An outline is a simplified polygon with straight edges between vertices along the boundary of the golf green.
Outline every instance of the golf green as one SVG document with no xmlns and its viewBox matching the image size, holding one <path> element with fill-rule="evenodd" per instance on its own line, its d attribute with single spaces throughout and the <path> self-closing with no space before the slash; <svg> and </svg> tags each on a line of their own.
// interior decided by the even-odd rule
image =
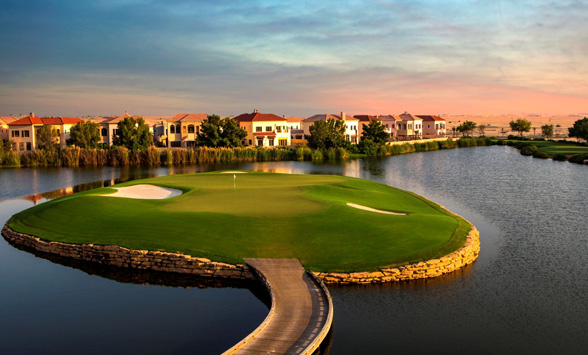
<svg viewBox="0 0 588 355">
<path fill-rule="evenodd" d="M 248 172 L 241 174 L 213 172 L 138 180 L 75 194 L 49 201 L 16 214 L 8 222 L 8 226 L 18 232 L 33 235 L 45 240 L 82 244 L 117 245 L 132 249 L 159 250 L 182 253 L 230 263 L 242 263 L 246 257 L 298 258 L 306 268 L 314 271 L 333 272 L 366 271 L 388 266 L 436 258 L 450 253 L 462 246 L 471 227 L 468 222 L 426 199 L 412 193 L 367 180 L 331 175 L 302 175 Z M 140 199 L 108 196 L 118 188 L 145 184 L 182 190 L 184 194 L 166 199 Z M 396 214 L 382 213 L 350 207 L 349 203 Z"/>
</svg>

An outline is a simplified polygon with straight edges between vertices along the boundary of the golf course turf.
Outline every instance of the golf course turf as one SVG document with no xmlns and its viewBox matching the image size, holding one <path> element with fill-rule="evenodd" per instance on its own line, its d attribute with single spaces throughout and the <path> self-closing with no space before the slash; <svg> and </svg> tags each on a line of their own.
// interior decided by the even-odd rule
<svg viewBox="0 0 588 355">
<path fill-rule="evenodd" d="M 243 258 L 298 258 L 307 269 L 325 272 L 369 271 L 388 266 L 436 258 L 453 252 L 462 246 L 471 227 L 468 222 L 420 196 L 372 181 L 332 175 L 301 175 L 249 172 L 240 174 L 214 172 L 136 180 L 114 186 L 119 187 L 147 184 L 182 190 L 182 195 L 166 199 L 136 199 L 107 196 L 116 191 L 112 186 L 79 193 L 46 202 L 16 214 L 7 223 L 13 230 L 53 241 L 78 244 L 117 245 L 132 249 L 178 252 L 228 263 L 243 263 Z M 348 203 L 401 214 L 392 215 L 350 207 Z"/>
</svg>

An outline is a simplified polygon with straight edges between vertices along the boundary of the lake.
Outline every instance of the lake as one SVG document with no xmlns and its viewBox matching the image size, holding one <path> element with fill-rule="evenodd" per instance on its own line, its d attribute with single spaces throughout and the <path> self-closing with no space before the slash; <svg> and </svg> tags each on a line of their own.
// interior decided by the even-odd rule
<svg viewBox="0 0 588 355">
<path fill-rule="evenodd" d="M 83 184 L 84 188 L 142 177 L 225 169 L 240 169 L 292 173 L 337 174 L 374 180 L 418 193 L 465 217 L 481 231 L 481 252 L 478 261 L 465 269 L 437 279 L 372 286 L 329 286 L 335 307 L 333 335 L 330 354 L 408 354 L 431 353 L 450 354 L 470 352 L 481 354 L 585 354 L 588 344 L 588 166 L 523 157 L 514 148 L 495 146 L 438 151 L 382 158 L 352 160 L 332 163 L 284 162 L 225 164 L 180 168 L 139 169 L 133 168 L 67 169 L 0 169 L 0 221 L 2 225 L 13 214 L 45 199 L 40 194 L 27 200 L 18 198 Z M 226 350 L 256 327 L 268 312 L 266 294 L 254 285 L 210 283 L 205 280 L 170 280 L 159 274 L 134 274 L 114 268 L 105 270 L 87 265 L 68 265 L 66 260 L 47 260 L 11 247 L 2 239 L 0 243 L 0 334 L 0 353 L 184 353 L 215 354 Z"/>
</svg>

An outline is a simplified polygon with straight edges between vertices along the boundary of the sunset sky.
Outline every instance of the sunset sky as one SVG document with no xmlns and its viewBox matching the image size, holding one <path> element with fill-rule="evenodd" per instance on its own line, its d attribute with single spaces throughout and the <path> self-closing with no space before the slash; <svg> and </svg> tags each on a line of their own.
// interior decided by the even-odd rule
<svg viewBox="0 0 588 355">
<path fill-rule="evenodd" d="M 406 111 L 416 114 L 572 114 L 588 112 L 588 1 L 303 1 L 227 1 L 58 0 L 50 1 L 4 0 L 0 3 L 0 115 L 34 112 L 38 115 L 76 116 L 121 114 L 126 110 L 133 114 L 168 115 L 183 112 L 235 115 L 253 110 L 290 116 L 303 116 L 344 111 L 354 114 L 396 114 Z"/>
</svg>

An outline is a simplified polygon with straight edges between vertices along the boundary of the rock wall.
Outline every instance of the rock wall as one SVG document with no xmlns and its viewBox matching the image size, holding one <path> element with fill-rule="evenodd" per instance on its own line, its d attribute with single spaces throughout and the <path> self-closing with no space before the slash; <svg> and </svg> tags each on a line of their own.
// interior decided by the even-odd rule
<svg viewBox="0 0 588 355">
<path fill-rule="evenodd" d="M 108 265 L 123 267 L 189 274 L 207 277 L 254 280 L 254 276 L 247 265 L 234 265 L 212 261 L 208 259 L 195 257 L 177 253 L 141 250 L 133 250 L 114 245 L 74 244 L 44 241 L 36 237 L 16 232 L 5 225 L 1 232 L 8 242 L 30 248 L 41 252 L 55 254 L 65 257 Z"/>
<path fill-rule="evenodd" d="M 450 254 L 437 259 L 391 268 L 384 268 L 377 271 L 371 272 L 339 273 L 325 273 L 315 272 L 314 274 L 324 282 L 328 284 L 366 284 L 412 280 L 436 277 L 455 271 L 475 261 L 479 254 L 480 248 L 479 233 L 473 225 L 471 230 L 467 237 L 465 244 L 458 250 Z"/>
<path fill-rule="evenodd" d="M 11 243 L 34 249 L 40 252 L 50 253 L 70 258 L 114 266 L 198 275 L 198 276 L 249 280 L 257 279 L 248 266 L 243 264 L 233 265 L 177 253 L 141 250 L 133 250 L 114 245 L 73 244 L 43 241 L 39 238 L 14 231 L 5 225 L 1 233 Z M 464 245 L 455 252 L 437 259 L 369 272 L 341 273 L 329 273 L 313 272 L 317 277 L 327 284 L 365 284 L 390 282 L 437 277 L 454 271 L 474 262 L 478 257 L 480 248 L 479 233 L 473 225 Z"/>
</svg>

